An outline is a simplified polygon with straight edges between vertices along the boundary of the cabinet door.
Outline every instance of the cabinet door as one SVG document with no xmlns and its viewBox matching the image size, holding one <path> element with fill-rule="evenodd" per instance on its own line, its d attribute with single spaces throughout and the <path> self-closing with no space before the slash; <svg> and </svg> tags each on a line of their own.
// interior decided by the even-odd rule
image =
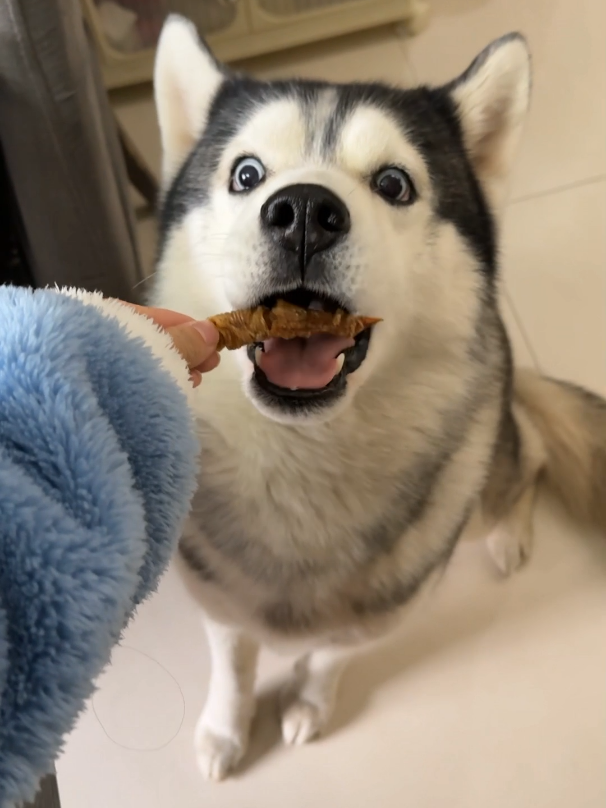
<svg viewBox="0 0 606 808">
<path fill-rule="evenodd" d="M 211 42 L 218 42 L 222 40 L 245 35 L 249 32 L 249 26 L 246 0 L 170 0 L 170 5 L 180 8 L 178 13 L 196 22 L 200 33 Z"/>
<path fill-rule="evenodd" d="M 103 0 L 82 0 L 84 11 L 98 49 L 106 86 L 113 88 L 148 81 L 152 78 L 156 42 L 167 13 L 177 13 L 193 21 L 201 34 L 218 50 L 233 40 L 243 39 L 250 31 L 246 0 L 120 0 L 119 6 L 109 4 Z"/>
<path fill-rule="evenodd" d="M 305 39 L 312 40 L 314 30 L 318 31 L 316 39 L 320 39 L 363 28 L 406 19 L 409 13 L 410 0 L 247 0 L 250 9 L 251 25 L 255 31 L 268 31 L 279 27 L 302 26 L 307 32 Z"/>
</svg>

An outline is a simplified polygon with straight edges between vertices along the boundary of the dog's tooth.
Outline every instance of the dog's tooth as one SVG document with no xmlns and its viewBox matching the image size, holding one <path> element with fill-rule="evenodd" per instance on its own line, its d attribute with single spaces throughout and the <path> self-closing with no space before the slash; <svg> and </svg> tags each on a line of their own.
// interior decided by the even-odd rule
<svg viewBox="0 0 606 808">
<path fill-rule="evenodd" d="M 263 352 L 263 348 L 261 346 L 257 346 L 255 349 L 254 355 L 256 364 L 259 365 L 261 356 Z"/>
<path fill-rule="evenodd" d="M 336 373 L 340 373 L 343 367 L 345 359 L 345 355 L 346 354 L 342 353 L 337 356 L 336 360 L 337 364 L 337 369 Z"/>
</svg>

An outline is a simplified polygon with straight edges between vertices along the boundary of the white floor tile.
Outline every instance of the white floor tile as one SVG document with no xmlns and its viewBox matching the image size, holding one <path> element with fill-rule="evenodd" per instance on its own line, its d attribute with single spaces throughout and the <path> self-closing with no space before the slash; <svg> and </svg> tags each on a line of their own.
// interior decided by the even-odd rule
<svg viewBox="0 0 606 808">
<path fill-rule="evenodd" d="M 432 0 L 433 18 L 426 32 L 406 42 L 408 55 L 414 70 L 420 80 L 436 83 L 452 79 L 492 40 L 513 30 L 522 31 L 528 38 L 533 57 L 533 100 L 521 153 L 515 168 L 511 191 L 512 198 L 518 198 L 596 176 L 606 174 L 606 5 L 602 0 L 479 0 Z"/>
<path fill-rule="evenodd" d="M 531 344 L 525 331 L 522 326 L 518 313 L 514 308 L 510 298 L 505 289 L 503 288 L 501 300 L 501 311 L 503 319 L 511 344 L 515 364 L 520 367 L 534 368 L 538 369 L 537 359 Z"/>
<path fill-rule="evenodd" d="M 311 805 L 349 808 L 452 805 L 458 808 L 600 808 L 606 799 L 603 763 L 606 753 L 606 691 L 602 683 L 606 662 L 606 546 L 601 539 L 580 536 L 550 507 L 543 507 L 538 523 L 535 554 L 526 570 L 506 582 L 494 576 L 481 543 L 462 543 L 441 586 L 388 645 L 354 664 L 346 678 L 331 735 L 305 748 L 285 749 L 279 741 L 275 697 L 276 686 L 286 674 L 287 660 L 264 657 L 258 685 L 263 696 L 251 751 L 239 775 L 221 786 L 203 783 L 195 768 L 191 736 L 208 680 L 208 659 L 198 615 L 174 570 L 166 577 L 158 594 L 140 610 L 94 700 L 95 707 L 83 715 L 57 768 L 63 808 L 163 808 L 167 806 L 223 808 L 307 808 Z"/>
<path fill-rule="evenodd" d="M 606 393 L 606 180 L 511 205 L 506 212 L 503 234 L 504 277 L 513 302 L 542 368 L 546 372 L 587 386 L 601 393 Z"/>
</svg>

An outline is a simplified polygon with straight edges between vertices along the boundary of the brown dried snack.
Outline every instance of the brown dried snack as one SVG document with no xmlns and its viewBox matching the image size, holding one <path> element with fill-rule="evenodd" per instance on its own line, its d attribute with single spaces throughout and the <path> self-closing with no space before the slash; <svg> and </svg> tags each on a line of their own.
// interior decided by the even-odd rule
<svg viewBox="0 0 606 808">
<path fill-rule="evenodd" d="M 353 338 L 367 328 L 379 322 L 380 318 L 363 317 L 351 315 L 340 309 L 334 312 L 303 308 L 281 300 L 271 309 L 261 306 L 217 315 L 209 318 L 220 334 L 217 350 L 225 348 L 231 350 L 273 338 L 291 339 L 300 337 L 307 338 L 315 334 L 324 333 L 336 336 Z"/>
</svg>

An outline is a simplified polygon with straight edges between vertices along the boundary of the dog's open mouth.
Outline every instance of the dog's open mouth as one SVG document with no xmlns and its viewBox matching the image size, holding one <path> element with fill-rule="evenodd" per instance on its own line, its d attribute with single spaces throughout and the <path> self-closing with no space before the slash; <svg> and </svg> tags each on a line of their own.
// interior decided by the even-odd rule
<svg viewBox="0 0 606 808">
<path fill-rule="evenodd" d="M 357 370 L 365 360 L 370 343 L 372 328 L 368 328 L 353 339 L 325 334 L 316 334 L 308 338 L 274 339 L 248 346 L 248 355 L 254 366 L 255 382 L 261 389 L 272 396 L 309 401 L 342 392 L 345 388 L 347 376 Z M 304 308 L 334 311 L 345 307 L 337 300 L 301 289 L 296 291 L 280 295 L 280 299 Z M 272 308 L 277 299 L 275 295 L 260 301 L 262 305 Z"/>
</svg>

